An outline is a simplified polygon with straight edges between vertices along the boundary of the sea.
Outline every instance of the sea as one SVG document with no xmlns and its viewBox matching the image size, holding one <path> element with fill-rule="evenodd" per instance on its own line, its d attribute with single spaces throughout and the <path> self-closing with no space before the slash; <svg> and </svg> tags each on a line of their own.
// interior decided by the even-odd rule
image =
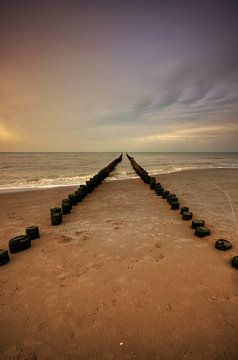
<svg viewBox="0 0 238 360">
<path fill-rule="evenodd" d="M 113 160 L 120 155 L 120 153 L 106 152 L 79 152 L 35 153 L 12 153 L 1 152 L 0 155 L 0 192 L 7 192 L 38 189 L 45 188 L 83 184 L 91 177 Z M 230 168 L 234 169 L 238 169 L 238 153 L 193 153 L 139 152 L 135 153 L 131 152 L 130 155 L 134 157 L 137 162 L 148 171 L 150 175 L 162 174 L 194 169 L 226 169 Z M 130 164 L 125 154 L 122 161 L 111 173 L 106 181 L 112 181 L 123 180 L 137 177 Z"/>
</svg>

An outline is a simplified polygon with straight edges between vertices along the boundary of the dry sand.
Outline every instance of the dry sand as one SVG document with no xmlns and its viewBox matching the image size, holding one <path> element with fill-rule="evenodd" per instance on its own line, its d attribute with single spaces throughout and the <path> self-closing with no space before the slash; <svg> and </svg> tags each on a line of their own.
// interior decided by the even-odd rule
<svg viewBox="0 0 238 360">
<path fill-rule="evenodd" d="M 152 360 L 207 359 L 238 359 L 238 272 L 229 265 L 232 256 L 238 255 L 238 205 L 237 188 L 238 170 L 203 170 L 168 174 L 157 177 L 166 188 L 178 194 L 181 204 L 189 206 L 195 217 L 204 219 L 213 234 L 203 239 L 195 238 L 189 222 L 182 221 L 178 211 L 172 211 L 166 201 L 157 196 L 140 180 L 105 182 L 73 210 L 71 214 L 64 217 L 64 223 L 56 227 L 50 226 L 49 207 L 57 206 L 70 191 L 66 188 L 6 194 L 0 194 L 0 247 L 7 247 L 9 238 L 23 233 L 27 226 L 34 224 L 40 226 L 41 238 L 32 242 L 32 249 L 11 256 L 11 262 L 0 268 L 0 359 L 56 360 L 83 359 L 148 359 Z M 233 242 L 233 249 L 225 253 L 214 250 L 214 239 L 223 237 Z"/>
</svg>

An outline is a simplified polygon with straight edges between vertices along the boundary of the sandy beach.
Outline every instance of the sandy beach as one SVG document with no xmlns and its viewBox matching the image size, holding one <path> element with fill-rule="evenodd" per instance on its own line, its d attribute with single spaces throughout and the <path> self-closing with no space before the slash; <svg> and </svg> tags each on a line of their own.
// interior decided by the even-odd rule
<svg viewBox="0 0 238 360">
<path fill-rule="evenodd" d="M 60 188 L 4 194 L 0 194 L 0 248 L 7 248 L 9 239 L 25 232 L 25 228 L 30 225 L 39 225 L 42 238 L 32 241 L 32 247 L 24 252 L 12 255 L 10 263 L 0 268 L 0 302 L 1 306 L 0 359 L 11 360 L 69 360 L 74 359 L 93 360 L 137 360 L 141 359 L 160 360 L 203 360 L 238 359 L 238 271 L 230 266 L 230 259 L 238 253 L 238 170 L 226 169 L 186 171 L 156 176 L 164 187 L 178 195 L 181 206 L 188 206 L 196 218 L 204 219 L 211 230 L 211 236 L 202 239 L 195 237 L 190 222 L 183 221 L 178 211 L 172 211 L 166 201 L 159 197 L 140 179 L 106 182 L 101 185 L 81 203 L 74 207 L 71 214 L 64 216 L 63 224 L 53 227 L 50 223 L 49 209 L 60 204 L 73 188 Z M 225 253 L 214 249 L 214 240 L 222 237 L 232 242 L 233 248 Z"/>
</svg>

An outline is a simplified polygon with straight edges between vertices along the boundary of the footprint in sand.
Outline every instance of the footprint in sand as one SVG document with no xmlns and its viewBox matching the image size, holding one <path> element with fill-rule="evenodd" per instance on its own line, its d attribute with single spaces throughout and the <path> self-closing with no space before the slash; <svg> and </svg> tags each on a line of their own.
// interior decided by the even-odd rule
<svg viewBox="0 0 238 360">
<path fill-rule="evenodd" d="M 115 307 L 116 303 L 116 299 L 114 297 L 113 299 L 106 302 L 104 301 L 102 301 L 102 306 L 106 309 L 110 309 L 114 307 Z"/>
<path fill-rule="evenodd" d="M 89 314 L 86 316 L 82 318 L 82 320 L 87 319 L 89 329 L 90 328 L 94 328 L 96 325 L 98 321 L 97 315 L 100 310 L 99 306 L 96 306 L 91 314 Z"/>
<path fill-rule="evenodd" d="M 166 307 L 166 310 L 171 311 L 172 311 L 172 307 L 171 304 L 167 303 L 165 307 Z"/>
<path fill-rule="evenodd" d="M 41 322 L 37 329 L 38 331 L 41 330 L 45 329 L 47 326 L 47 321 L 42 321 L 44 322 Z"/>
<path fill-rule="evenodd" d="M 182 358 L 183 360 L 187 360 L 192 359 L 194 354 L 192 353 L 194 352 L 189 351 L 191 352 L 185 352 L 182 354 Z"/>
<path fill-rule="evenodd" d="M 159 242 L 158 241 L 155 245 L 156 248 L 160 248 L 161 247 L 161 243 Z"/>
<path fill-rule="evenodd" d="M 17 284 L 14 289 L 14 292 L 21 291 L 22 290 L 22 286 L 21 286 Z"/>
<path fill-rule="evenodd" d="M 147 236 L 151 238 L 154 238 L 152 237 L 158 236 L 152 233 L 148 233 Z"/>
<path fill-rule="evenodd" d="M 112 288 L 113 293 L 119 293 L 121 290 L 119 286 Z"/>
<path fill-rule="evenodd" d="M 118 220 L 113 222 L 114 227 L 115 226 L 122 225 L 128 222 L 122 219 L 120 219 Z"/>
<path fill-rule="evenodd" d="M 59 244 L 60 243 L 69 243 L 70 242 L 72 238 L 66 236 L 62 236 L 61 238 L 57 240 Z"/>
<path fill-rule="evenodd" d="M 228 295 L 226 296 L 225 297 L 228 302 L 232 301 L 231 300 L 231 296 L 229 295 Z"/>
<path fill-rule="evenodd" d="M 92 266 L 92 268 L 96 269 L 94 270 L 99 270 L 106 265 L 104 264 L 106 263 L 101 262 L 99 263 L 97 263 Z"/>
<path fill-rule="evenodd" d="M 164 254 L 160 253 L 162 254 L 159 254 L 159 255 L 155 257 L 155 261 L 158 262 L 159 262 L 159 260 L 163 259 L 165 257 Z"/>
<path fill-rule="evenodd" d="M 72 318 L 72 313 L 70 311 L 66 311 L 64 314 L 64 315 L 67 320 Z"/>
<path fill-rule="evenodd" d="M 65 287 L 64 280 L 65 282 L 65 277 L 61 278 L 60 278 L 58 283 L 58 287 L 61 288 Z"/>
<path fill-rule="evenodd" d="M 25 352 L 22 350 L 18 351 L 16 351 L 13 353 L 9 355 L 7 354 L 3 357 L 0 358 L 3 360 L 37 360 L 37 356 L 36 353 L 32 352 L 28 353 L 29 352 Z"/>
<path fill-rule="evenodd" d="M 2 278 L 1 280 L 0 278 L 0 283 L 3 283 L 4 284 L 8 282 L 10 280 L 7 278 Z"/>
<path fill-rule="evenodd" d="M 76 230 L 75 235 L 80 238 L 80 240 L 86 241 L 89 237 L 89 231 L 87 230 L 83 230 L 81 231 L 77 231 Z"/>
<path fill-rule="evenodd" d="M 81 269 L 77 275 L 77 277 L 79 277 L 88 273 L 89 269 L 88 268 L 85 268 Z"/>
<path fill-rule="evenodd" d="M 137 258 L 131 258 L 130 260 L 132 263 L 139 262 L 139 259 Z M 128 267 L 128 269 L 132 269 L 136 266 L 133 264 L 129 264 Z"/>
</svg>

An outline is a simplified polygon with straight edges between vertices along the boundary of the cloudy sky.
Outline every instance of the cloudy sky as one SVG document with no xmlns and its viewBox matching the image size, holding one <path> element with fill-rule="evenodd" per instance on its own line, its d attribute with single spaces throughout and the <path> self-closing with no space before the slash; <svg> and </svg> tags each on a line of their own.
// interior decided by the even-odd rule
<svg viewBox="0 0 238 360">
<path fill-rule="evenodd" d="M 0 151 L 230 151 L 238 151 L 238 9 L 237 0 L 81 0 L 21 1 L 1 0 L 0 5 Z"/>
</svg>

